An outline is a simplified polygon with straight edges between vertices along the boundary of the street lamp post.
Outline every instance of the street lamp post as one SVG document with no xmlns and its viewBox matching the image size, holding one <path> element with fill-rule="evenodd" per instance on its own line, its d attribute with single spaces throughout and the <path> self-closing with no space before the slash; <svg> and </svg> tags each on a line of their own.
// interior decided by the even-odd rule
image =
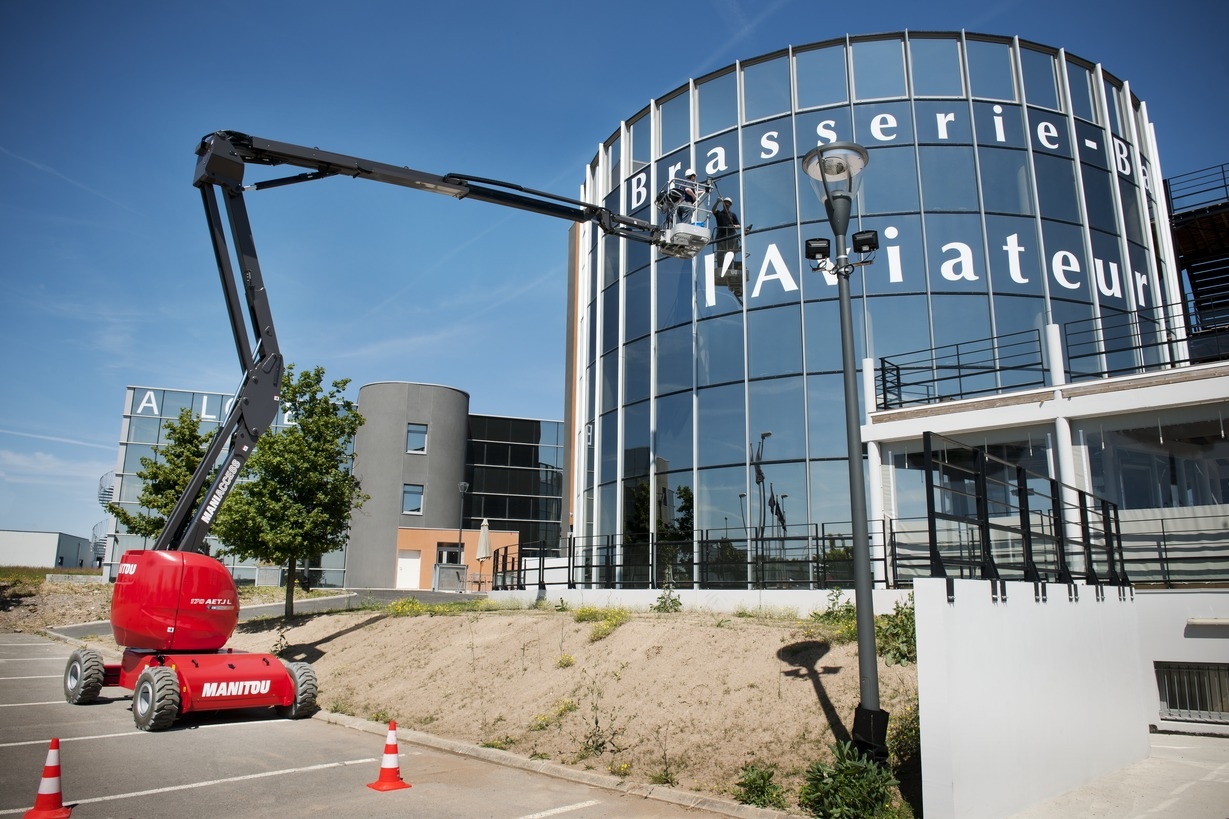
<svg viewBox="0 0 1229 819">
<path fill-rule="evenodd" d="M 462 535 L 463 527 L 464 495 L 470 486 L 467 482 L 463 481 L 458 483 L 458 488 L 460 499 L 458 517 L 458 557 L 460 562 L 464 563 L 463 554 L 463 542 Z"/>
<path fill-rule="evenodd" d="M 873 585 L 870 562 L 865 490 L 849 277 L 855 265 L 850 264 L 846 238 L 853 200 L 869 156 L 865 148 L 851 142 L 832 142 L 813 149 L 802 159 L 802 167 L 826 210 L 836 244 L 833 269 L 838 281 L 850 500 L 861 701 L 855 712 L 853 741 L 862 752 L 882 763 L 887 759 L 886 741 L 888 713 L 880 709 L 873 607 Z M 878 248 L 878 237 L 872 230 L 854 234 L 854 249 L 861 254 Z M 829 257 L 827 239 L 806 240 L 806 258 L 817 261 Z"/>
</svg>

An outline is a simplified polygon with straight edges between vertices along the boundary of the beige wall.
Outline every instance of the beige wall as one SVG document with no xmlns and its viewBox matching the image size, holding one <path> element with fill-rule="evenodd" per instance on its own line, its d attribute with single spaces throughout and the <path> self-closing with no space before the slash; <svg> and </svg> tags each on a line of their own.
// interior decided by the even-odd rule
<svg viewBox="0 0 1229 819">
<path fill-rule="evenodd" d="M 452 545 L 458 542 L 458 529 L 434 529 L 398 528 L 397 533 L 397 554 L 406 551 L 417 551 L 420 555 L 417 586 L 401 586 L 410 588 L 431 589 L 433 581 L 433 568 L 436 561 L 438 544 Z M 476 529 L 461 531 L 461 540 L 464 545 L 462 557 L 467 567 L 466 574 L 470 579 L 482 578 L 481 583 L 473 582 L 467 584 L 467 590 L 489 590 L 493 561 L 489 559 L 480 563 L 477 559 L 477 545 L 480 532 Z M 515 545 L 520 541 L 517 532 L 490 530 L 491 551 Z M 397 568 L 394 564 L 394 575 Z"/>
</svg>

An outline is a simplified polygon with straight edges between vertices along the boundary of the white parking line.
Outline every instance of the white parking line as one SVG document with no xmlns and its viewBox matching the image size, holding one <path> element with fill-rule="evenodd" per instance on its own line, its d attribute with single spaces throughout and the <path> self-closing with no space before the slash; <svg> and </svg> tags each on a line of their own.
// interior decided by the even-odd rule
<svg viewBox="0 0 1229 819">
<path fill-rule="evenodd" d="M 42 705 L 53 705 L 64 704 L 66 700 L 62 700 L 40 702 L 18 703 L 0 703 L 0 708 L 5 707 L 18 707 Z"/>
<path fill-rule="evenodd" d="M 270 777 L 321 770 L 358 764 L 367 764 L 377 762 L 378 758 L 372 757 L 363 759 L 353 760 L 265 772 L 167 787 L 94 798 L 72 799 L 73 806 L 147 796 Z M 0 816 L 26 813 L 29 808 L 0 810 Z"/>
<path fill-rule="evenodd" d="M 78 737 L 60 738 L 61 745 L 72 742 L 78 741 L 102 739 L 138 735 L 149 735 L 149 732 L 136 730 L 126 732 L 82 737 Z M 43 739 L 38 740 L 7 743 L 0 744 L 0 749 L 4 748 L 17 747 L 31 745 L 47 745 L 49 740 Z"/>
<path fill-rule="evenodd" d="M 68 658 L 61 656 L 49 656 L 51 657 L 25 658 L 0 658 L 0 663 L 27 661 L 50 661 L 55 660 L 64 661 Z"/>
<path fill-rule="evenodd" d="M 9 677 L 0 677 L 0 681 L 37 679 L 56 679 L 61 677 L 61 675 L 58 674 L 54 675 L 43 675 L 31 676 Z"/>
<path fill-rule="evenodd" d="M 600 804 L 599 800 L 592 800 L 584 802 L 552 809 L 520 817 L 519 819 L 541 819 L 583 809 L 595 805 Z"/>
</svg>

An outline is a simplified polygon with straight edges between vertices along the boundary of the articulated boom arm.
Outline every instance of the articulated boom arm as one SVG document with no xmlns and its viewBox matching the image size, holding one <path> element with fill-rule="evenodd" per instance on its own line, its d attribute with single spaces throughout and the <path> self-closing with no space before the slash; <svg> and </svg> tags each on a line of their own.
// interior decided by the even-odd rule
<svg viewBox="0 0 1229 819">
<path fill-rule="evenodd" d="M 230 491 L 259 438 L 277 418 L 284 362 L 277 340 L 243 196 L 247 192 L 343 175 L 447 195 L 459 199 L 474 199 L 577 222 L 594 222 L 606 233 L 657 246 L 677 257 L 662 229 L 647 222 L 615 213 L 606 208 L 496 180 L 450 174 L 443 176 L 307 147 L 258 138 L 233 131 L 220 131 L 204 137 L 198 147 L 194 183 L 201 191 L 243 377 L 234 402 L 152 549 L 200 552 L 216 512 Z M 287 165 L 304 169 L 304 173 L 246 184 L 242 181 L 248 164 L 271 166 Z M 219 205 L 220 198 L 225 209 L 239 274 L 237 279 Z M 215 465 L 221 465 L 201 501 L 197 500 Z"/>
</svg>

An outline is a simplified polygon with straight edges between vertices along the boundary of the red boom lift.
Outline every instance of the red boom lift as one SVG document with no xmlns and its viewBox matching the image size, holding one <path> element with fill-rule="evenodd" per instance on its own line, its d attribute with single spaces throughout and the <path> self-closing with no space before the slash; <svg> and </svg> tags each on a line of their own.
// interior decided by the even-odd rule
<svg viewBox="0 0 1229 819">
<path fill-rule="evenodd" d="M 507 206 L 579 222 L 594 222 L 606 233 L 657 246 L 664 255 L 692 259 L 702 249 L 709 235 L 677 235 L 647 222 L 614 213 L 605 208 L 495 180 L 455 175 L 442 176 L 224 130 L 204 137 L 198 147 L 194 184 L 201 192 L 243 376 L 234 404 L 215 436 L 151 550 L 132 550 L 122 555 L 113 593 L 111 624 L 116 642 L 124 648 L 121 664 L 106 664 L 100 653 L 84 648 L 71 653 L 63 678 L 66 701 L 78 705 L 96 700 L 105 685 L 133 690 L 133 717 L 139 730 L 167 729 L 181 713 L 273 706 L 284 717 L 297 718 L 314 712 L 318 681 L 308 663 L 285 663 L 274 655 L 237 652 L 224 647 L 238 623 L 239 607 L 235 584 L 224 564 L 202 552 L 210 526 L 257 442 L 278 415 L 283 364 L 243 197 L 245 192 L 342 175 Z M 304 168 L 308 172 L 244 185 L 243 176 L 247 164 Z M 224 203 L 238 268 L 237 278 L 218 200 Z M 203 497 L 200 491 L 218 464 L 215 477 Z M 248 327 L 242 315 L 241 292 L 247 308 Z"/>
</svg>

